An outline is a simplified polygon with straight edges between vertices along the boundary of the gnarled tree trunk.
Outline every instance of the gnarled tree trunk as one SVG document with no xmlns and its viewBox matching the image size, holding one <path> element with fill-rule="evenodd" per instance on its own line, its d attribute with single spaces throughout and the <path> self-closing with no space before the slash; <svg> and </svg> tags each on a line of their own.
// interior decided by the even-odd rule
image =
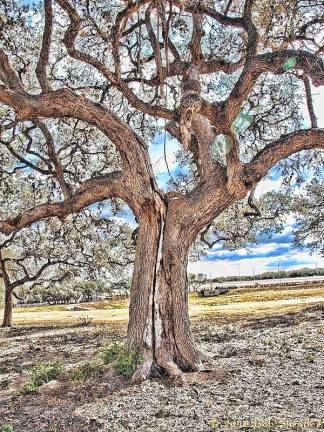
<svg viewBox="0 0 324 432">
<path fill-rule="evenodd" d="M 169 203 L 158 199 L 158 205 L 141 215 L 137 240 L 137 247 L 131 295 L 128 332 L 128 345 L 142 348 L 144 355 L 144 361 L 133 377 L 134 380 L 143 380 L 156 371 L 165 372 L 172 377 L 180 375 L 181 371 L 198 370 L 201 366 L 200 356 L 196 349 L 191 334 L 188 307 L 187 265 L 189 248 L 193 239 L 189 235 L 189 230 L 181 224 Z"/>
<path fill-rule="evenodd" d="M 180 376 L 182 371 L 197 370 L 202 368 L 201 355 L 196 348 L 191 334 L 188 310 L 188 292 L 187 267 L 189 250 L 200 231 L 237 199 L 242 198 L 247 192 L 247 187 L 241 182 L 235 183 L 233 187 L 215 187 L 220 180 L 214 175 L 209 183 L 205 183 L 188 197 L 180 194 L 168 193 L 161 195 L 156 188 L 153 192 L 154 198 L 144 211 L 137 215 L 139 222 L 137 245 L 131 294 L 128 333 L 128 345 L 142 349 L 145 360 L 133 376 L 133 380 L 143 380 L 156 371 L 164 372 L 173 377 Z M 241 174 L 233 172 L 233 176 Z M 213 188 L 214 194 L 210 195 Z"/>
</svg>

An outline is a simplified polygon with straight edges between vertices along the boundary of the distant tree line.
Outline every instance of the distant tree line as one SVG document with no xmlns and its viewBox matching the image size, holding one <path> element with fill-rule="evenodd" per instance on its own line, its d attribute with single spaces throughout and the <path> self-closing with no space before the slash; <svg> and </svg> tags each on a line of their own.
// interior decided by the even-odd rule
<svg viewBox="0 0 324 432">
<path fill-rule="evenodd" d="M 98 279 L 96 280 L 86 280 L 76 279 L 67 283 L 61 284 L 54 284 L 47 286 L 41 285 L 31 290 L 26 287 L 21 287 L 18 292 L 19 299 L 16 303 L 20 305 L 43 304 L 55 305 L 60 304 L 69 304 L 102 300 L 113 297 L 128 297 L 130 286 L 130 277 L 126 277 L 117 282 L 110 283 L 106 281 Z"/>
<path fill-rule="evenodd" d="M 232 276 L 212 278 L 212 282 L 225 282 L 245 280 L 254 280 L 273 279 L 290 278 L 312 276 L 324 276 L 324 268 L 316 268 L 318 269 L 310 268 L 304 268 L 300 269 L 286 271 L 282 270 L 278 271 L 264 272 L 260 274 L 247 276 Z"/>
</svg>

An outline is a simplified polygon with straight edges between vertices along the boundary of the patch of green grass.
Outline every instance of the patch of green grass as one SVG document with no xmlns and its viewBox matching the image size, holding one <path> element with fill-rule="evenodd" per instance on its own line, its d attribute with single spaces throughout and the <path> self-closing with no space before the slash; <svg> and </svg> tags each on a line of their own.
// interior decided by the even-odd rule
<svg viewBox="0 0 324 432">
<path fill-rule="evenodd" d="M 63 374 L 64 370 L 63 366 L 60 362 L 56 361 L 54 362 L 47 362 L 38 364 L 32 371 L 30 380 L 26 383 L 18 390 L 18 394 L 23 395 L 37 393 L 39 387 L 44 384 L 56 379 Z"/>
<path fill-rule="evenodd" d="M 14 430 L 13 426 L 9 425 L 5 425 L 1 427 L 0 432 L 14 432 Z"/>
<path fill-rule="evenodd" d="M 104 364 L 111 364 L 118 356 L 122 349 L 123 345 L 119 342 L 116 342 L 116 341 L 103 348 L 102 352 L 101 353 L 101 358 Z"/>
<path fill-rule="evenodd" d="M 100 375 L 102 372 L 102 366 L 96 362 L 92 361 L 93 362 L 87 362 L 77 366 L 70 370 L 68 374 L 70 379 L 78 381 L 85 381 L 91 378 L 91 377 Z"/>
<path fill-rule="evenodd" d="M 101 354 L 101 357 L 105 365 L 106 364 L 112 364 L 117 372 L 121 375 L 127 378 L 131 377 L 136 370 L 138 366 L 142 363 L 144 359 L 142 353 L 138 348 L 131 348 L 121 343 L 115 342 L 110 345 L 104 348 Z"/>
</svg>

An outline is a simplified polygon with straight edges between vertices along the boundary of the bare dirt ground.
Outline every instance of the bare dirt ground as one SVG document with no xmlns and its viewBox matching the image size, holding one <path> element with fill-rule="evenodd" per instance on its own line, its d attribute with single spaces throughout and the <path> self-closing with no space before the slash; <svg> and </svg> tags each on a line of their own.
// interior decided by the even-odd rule
<svg viewBox="0 0 324 432">
<path fill-rule="evenodd" d="M 103 346 L 112 340 L 125 337 L 126 323 L 120 322 L 79 327 L 74 325 L 37 327 L 19 326 L 10 330 L 1 330 L 0 337 L 0 428 L 5 424 L 13 425 L 15 432 L 92 432 L 157 431 L 161 432 L 204 431 L 289 431 L 300 430 L 315 431 L 324 430 L 324 314 L 322 305 L 310 306 L 306 303 L 301 308 L 263 314 L 230 314 L 226 317 L 205 313 L 193 320 L 193 331 L 200 348 L 210 358 L 206 372 L 186 374 L 183 385 L 166 379 L 152 380 L 133 386 L 126 379 L 113 376 L 107 371 L 84 382 L 77 382 L 62 378 L 57 387 L 45 389 L 34 395 L 17 396 L 17 388 L 29 378 L 29 369 L 43 361 L 60 360 L 68 367 L 96 357 Z M 274 301 L 272 297 L 266 301 Z"/>
</svg>

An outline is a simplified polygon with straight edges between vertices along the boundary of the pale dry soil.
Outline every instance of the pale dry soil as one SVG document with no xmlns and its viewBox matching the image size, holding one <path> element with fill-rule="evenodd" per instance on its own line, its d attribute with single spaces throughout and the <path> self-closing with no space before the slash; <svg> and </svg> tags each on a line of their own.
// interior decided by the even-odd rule
<svg viewBox="0 0 324 432">
<path fill-rule="evenodd" d="M 292 288 L 284 290 L 241 290 L 226 296 L 206 299 L 191 298 L 194 335 L 200 348 L 208 357 L 205 372 L 185 374 L 183 383 L 172 381 L 166 378 L 150 380 L 133 386 L 126 379 L 110 375 L 108 370 L 86 382 L 73 382 L 63 377 L 56 388 L 35 395 L 17 396 L 17 388 L 29 378 L 30 368 L 42 361 L 59 360 L 68 368 L 81 362 L 96 358 L 103 346 L 113 339 L 125 338 L 126 323 L 120 320 L 97 323 L 84 327 L 78 327 L 75 322 L 50 325 L 46 322 L 31 326 L 26 323 L 0 332 L 0 427 L 10 423 L 16 432 L 90 432 L 94 431 L 117 432 L 135 431 L 143 432 L 222 431 L 287 431 L 300 430 L 315 431 L 324 430 L 324 324 L 323 303 L 309 299 L 323 296 L 323 288 L 311 288 L 300 291 Z M 101 309 L 98 304 L 91 307 L 93 311 Z M 114 305 L 114 312 L 124 305 Z M 34 310 L 35 315 L 46 311 Z M 109 305 L 103 305 L 105 311 L 109 310 Z M 64 314 L 64 308 L 55 312 Z M 228 312 L 223 313 L 227 304 Z"/>
</svg>

